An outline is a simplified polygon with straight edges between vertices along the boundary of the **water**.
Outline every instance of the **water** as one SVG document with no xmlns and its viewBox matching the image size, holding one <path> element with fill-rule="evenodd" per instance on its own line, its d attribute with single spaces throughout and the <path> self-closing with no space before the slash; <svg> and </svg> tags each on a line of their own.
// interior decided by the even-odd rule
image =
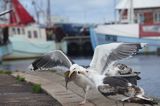
<svg viewBox="0 0 160 106">
<path fill-rule="evenodd" d="M 156 97 L 160 97 L 160 56 L 145 56 L 141 55 L 139 56 L 135 56 L 129 59 L 123 60 L 122 62 L 133 68 L 136 71 L 142 72 L 141 73 L 140 75 L 142 79 L 138 82 L 139 87 L 140 86 L 143 87 L 147 95 L 151 95 Z M 33 60 L 21 60 L 19 61 L 9 61 L 3 62 L 3 63 L 0 67 L 2 69 L 13 70 L 13 71 L 17 70 L 21 71 L 25 71 L 29 70 L 27 68 L 29 65 Z M 80 65 L 89 65 L 91 58 L 73 58 L 74 62 Z"/>
</svg>

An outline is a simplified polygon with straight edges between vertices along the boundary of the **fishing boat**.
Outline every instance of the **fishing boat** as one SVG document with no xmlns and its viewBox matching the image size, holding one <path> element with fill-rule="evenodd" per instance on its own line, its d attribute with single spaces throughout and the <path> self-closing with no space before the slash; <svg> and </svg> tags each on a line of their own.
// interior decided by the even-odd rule
<svg viewBox="0 0 160 106">
<path fill-rule="evenodd" d="M 5 15 L 10 12 L 12 11 L 10 10 L 5 10 L 5 8 L 0 8 L 0 57 L 0 62 L 2 62 L 3 57 L 11 53 L 12 49 L 11 48 L 11 43 L 9 42 L 8 35 L 8 28 L 7 28 L 3 26 L 2 25 L 1 27 L 2 23 L 3 25 L 6 19 L 6 16 Z M 0 4 L 3 5 L 5 7 L 2 3 Z"/>
<path fill-rule="evenodd" d="M 50 26 L 42 26 L 36 23 L 35 20 L 23 6 L 18 0 L 10 0 L 10 4 L 12 8 L 12 10 L 9 14 L 9 23 L 0 26 L 4 26 L 8 27 L 9 39 L 12 45 L 12 53 L 11 53 L 8 55 L 4 56 L 4 59 L 18 59 L 31 58 L 36 57 L 53 50 L 57 49 L 57 45 L 61 45 L 61 50 L 65 52 L 66 53 L 67 51 L 65 42 L 61 42 L 61 44 L 58 44 L 56 43 L 54 38 L 51 37 L 55 36 L 53 32 L 54 28 L 53 28 Z"/>
<path fill-rule="evenodd" d="M 116 13 L 117 13 L 119 17 L 117 18 L 118 20 L 111 23 L 107 23 L 95 26 L 90 28 L 90 35 L 93 48 L 94 48 L 98 45 L 107 43 L 116 42 L 129 42 L 134 43 L 141 42 L 146 43 L 149 45 L 148 46 L 144 48 L 142 52 L 160 52 L 160 8 L 159 3 L 160 5 L 160 0 L 121 0 L 116 6 Z"/>
<path fill-rule="evenodd" d="M 6 56 L 12 52 L 12 47 L 10 41 L 9 43 L 8 34 L 8 28 L 2 27 L 0 27 L 0 62 L 2 62 L 3 57 Z"/>
<path fill-rule="evenodd" d="M 11 44 L 9 43 L 10 44 L 0 45 L 0 64 L 2 61 L 4 56 L 5 56 L 11 53 L 12 51 Z"/>
</svg>

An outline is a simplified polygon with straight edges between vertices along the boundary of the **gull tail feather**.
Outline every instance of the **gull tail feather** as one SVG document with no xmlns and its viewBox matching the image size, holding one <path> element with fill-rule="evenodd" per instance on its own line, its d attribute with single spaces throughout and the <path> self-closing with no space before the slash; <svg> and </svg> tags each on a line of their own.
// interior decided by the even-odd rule
<svg viewBox="0 0 160 106">
<path fill-rule="evenodd" d="M 146 44 L 148 43 L 140 43 L 141 47 L 142 48 L 148 45 Z"/>
<path fill-rule="evenodd" d="M 132 97 L 128 97 L 121 100 L 123 102 L 131 102 L 143 104 L 148 104 L 153 105 L 158 104 L 158 102 L 152 98 L 144 96 L 145 95 L 136 95 Z"/>
<path fill-rule="evenodd" d="M 158 102 L 152 98 L 142 95 L 137 95 L 135 96 L 144 102 L 144 103 L 153 105 L 154 104 L 158 104 Z"/>
</svg>

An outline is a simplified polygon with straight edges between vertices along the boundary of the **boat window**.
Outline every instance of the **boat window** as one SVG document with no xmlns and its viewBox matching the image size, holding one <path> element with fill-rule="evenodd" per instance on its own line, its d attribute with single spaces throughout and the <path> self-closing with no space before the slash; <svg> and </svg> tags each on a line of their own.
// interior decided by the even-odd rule
<svg viewBox="0 0 160 106">
<path fill-rule="evenodd" d="M 113 41 L 117 41 L 117 36 L 113 36 Z"/>
<path fill-rule="evenodd" d="M 144 23 L 145 18 L 143 13 L 140 13 L 136 16 L 138 16 L 137 20 L 138 18 L 138 23 Z"/>
<path fill-rule="evenodd" d="M 105 38 L 106 42 L 108 40 L 110 40 L 110 36 L 107 36 L 106 34 Z"/>
<path fill-rule="evenodd" d="M 117 41 L 117 37 L 115 36 L 107 36 L 106 34 L 105 39 L 107 41 Z"/>
<path fill-rule="evenodd" d="M 28 38 L 32 38 L 31 31 L 28 31 Z"/>
<path fill-rule="evenodd" d="M 15 34 L 16 34 L 16 32 L 15 28 L 12 28 L 12 33 Z"/>
<path fill-rule="evenodd" d="M 22 33 L 25 34 L 25 30 L 26 29 L 22 28 Z"/>
<path fill-rule="evenodd" d="M 159 23 L 160 21 L 160 12 L 156 12 L 155 14 L 154 12 L 154 21 L 155 23 Z"/>
<path fill-rule="evenodd" d="M 34 38 L 38 38 L 38 36 L 37 31 L 34 31 L 33 34 L 34 34 Z"/>
<path fill-rule="evenodd" d="M 17 33 L 20 34 L 20 28 L 17 28 Z"/>
</svg>

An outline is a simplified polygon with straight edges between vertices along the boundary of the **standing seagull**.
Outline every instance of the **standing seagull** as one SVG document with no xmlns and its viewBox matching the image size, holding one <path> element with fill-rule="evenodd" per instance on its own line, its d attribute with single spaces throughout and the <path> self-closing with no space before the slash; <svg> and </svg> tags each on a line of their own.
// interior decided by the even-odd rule
<svg viewBox="0 0 160 106">
<path fill-rule="evenodd" d="M 118 81 L 117 78 L 112 77 L 108 77 L 108 75 L 113 76 L 117 73 L 111 70 L 110 71 L 110 67 L 114 67 L 113 63 L 114 63 L 119 60 L 126 58 L 134 54 L 146 44 L 121 43 L 110 43 L 112 44 L 107 44 L 101 45 L 96 47 L 93 58 L 89 66 L 91 66 L 89 68 L 85 68 L 76 64 L 75 64 L 62 52 L 60 50 L 56 50 L 52 52 L 46 54 L 33 62 L 29 67 L 32 70 L 47 70 L 45 69 L 57 70 L 63 72 L 65 77 L 66 83 L 66 88 L 69 81 L 73 81 L 73 82 L 84 90 L 85 93 L 84 100 L 80 103 L 83 104 L 86 102 L 87 91 L 93 88 L 97 88 L 102 94 L 107 94 L 106 91 L 114 91 L 114 93 L 119 93 L 119 89 L 116 88 L 123 88 L 125 89 L 122 94 L 128 93 L 129 92 L 129 88 L 131 89 L 140 88 L 133 85 L 129 82 L 125 81 L 121 78 L 120 77 Z M 143 95 L 143 90 L 139 90 L 141 93 L 142 91 L 141 95 Z M 110 82 L 114 82 L 114 85 L 110 84 Z M 136 96 L 136 93 L 132 94 Z M 124 83 L 121 85 L 122 81 Z M 113 89 L 108 89 L 108 88 L 112 88 Z M 130 95 L 127 96 L 130 97 Z"/>
<path fill-rule="evenodd" d="M 82 67 L 83 66 L 80 66 L 76 64 L 74 64 L 74 62 L 69 59 L 62 51 L 58 50 L 54 50 L 53 52 L 50 52 L 44 55 L 37 59 L 33 62 L 32 63 L 29 67 L 29 69 L 33 71 L 38 70 L 55 70 L 59 72 L 64 74 L 65 79 L 66 83 L 66 89 L 67 87 L 68 82 L 72 81 L 77 85 L 82 88 L 83 88 L 83 89 L 85 93 L 85 95 L 84 100 L 79 104 L 83 104 L 87 101 L 86 100 L 87 91 L 92 88 L 95 87 L 93 82 L 85 76 L 85 72 L 87 72 L 87 69 Z"/>
</svg>

